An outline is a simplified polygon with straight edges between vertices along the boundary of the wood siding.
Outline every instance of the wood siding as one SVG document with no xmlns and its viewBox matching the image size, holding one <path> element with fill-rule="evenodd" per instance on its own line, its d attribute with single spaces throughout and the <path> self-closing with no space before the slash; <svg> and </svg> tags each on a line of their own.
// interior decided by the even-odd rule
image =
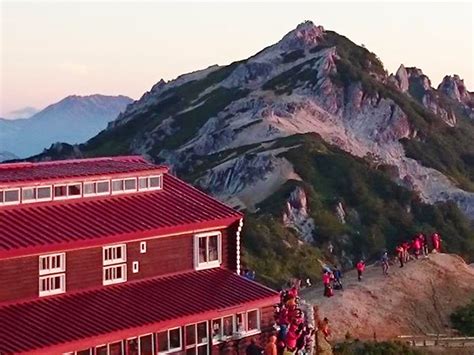
<svg viewBox="0 0 474 355">
<path fill-rule="evenodd" d="M 127 247 L 127 280 L 130 281 L 173 273 L 189 271 L 194 268 L 194 234 L 187 234 L 146 240 L 146 253 L 140 253 L 140 241 L 124 243 Z M 0 260 L 0 302 L 10 301 L 37 297 L 39 277 L 38 268 L 38 255 L 26 257 Z M 66 251 L 66 292 L 101 287 L 103 274 L 102 246 L 84 249 Z M 222 236 L 222 267 L 236 271 L 236 235 L 238 223 L 225 230 L 221 230 Z M 139 269 L 137 273 L 133 272 L 133 261 L 139 262 Z"/>
</svg>

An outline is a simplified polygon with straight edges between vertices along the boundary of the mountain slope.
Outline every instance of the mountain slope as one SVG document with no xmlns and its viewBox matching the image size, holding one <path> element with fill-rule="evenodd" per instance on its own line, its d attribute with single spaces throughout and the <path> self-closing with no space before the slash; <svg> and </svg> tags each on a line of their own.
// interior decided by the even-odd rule
<svg viewBox="0 0 474 355">
<path fill-rule="evenodd" d="M 322 287 L 316 287 L 303 292 L 304 298 L 318 304 L 321 316 L 329 316 L 334 339 L 343 340 L 348 332 L 355 338 L 372 340 L 375 332 L 377 339 L 391 339 L 400 335 L 445 334 L 453 334 L 450 318 L 451 313 L 458 307 L 469 303 L 474 292 L 474 269 L 457 256 L 448 254 L 431 254 L 429 258 L 408 263 L 403 269 L 393 266 L 388 277 L 383 276 L 380 266 L 368 267 L 363 280 L 360 284 L 354 272 L 348 273 L 343 280 L 345 286 L 343 292 L 335 291 L 335 296 L 331 298 L 323 297 Z"/>
<path fill-rule="evenodd" d="M 90 138 L 106 127 L 107 123 L 115 118 L 133 100 L 124 96 L 90 95 L 92 96 L 70 96 L 56 103 L 49 106 L 27 119 L 11 120 L 0 119 L 0 150 L 9 151 L 20 157 L 24 157 L 41 152 L 44 148 L 48 148 L 52 143 L 59 142 L 78 143 Z"/>
<path fill-rule="evenodd" d="M 70 157 L 139 153 L 154 161 L 169 164 L 177 174 L 233 206 L 247 210 L 250 228 L 246 230 L 247 262 L 258 269 L 269 283 L 276 283 L 300 270 L 304 274 L 318 274 L 318 264 L 314 261 L 323 256 L 334 257 L 322 251 L 331 243 L 336 245 L 335 256 L 349 265 L 353 257 L 376 255 L 382 247 L 392 247 L 395 242 L 422 228 L 428 231 L 441 230 L 450 249 L 474 259 L 474 231 L 465 216 L 474 217 L 473 166 L 474 147 L 470 143 L 474 137 L 472 94 L 464 88 L 459 78 L 449 77 L 435 90 L 416 69 L 402 68 L 394 75 L 388 75 L 377 56 L 340 35 L 306 21 L 283 37 L 281 41 L 244 60 L 183 75 L 170 82 L 161 81 L 108 125 L 107 129 L 85 143 L 78 145 L 59 145 L 32 159 L 52 159 Z"/>
</svg>

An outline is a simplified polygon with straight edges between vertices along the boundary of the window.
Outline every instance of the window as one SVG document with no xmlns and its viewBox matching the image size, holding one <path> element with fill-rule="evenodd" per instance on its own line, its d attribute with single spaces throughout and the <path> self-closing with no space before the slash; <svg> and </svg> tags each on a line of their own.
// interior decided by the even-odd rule
<svg viewBox="0 0 474 355">
<path fill-rule="evenodd" d="M 153 355 L 154 351 L 152 350 L 154 349 L 153 344 L 153 338 L 152 333 L 148 335 L 140 336 L 139 339 L 139 351 L 140 355 Z"/>
<path fill-rule="evenodd" d="M 103 285 L 107 285 L 119 283 L 127 281 L 126 258 L 126 247 L 125 243 L 120 245 L 115 245 L 103 247 Z"/>
<path fill-rule="evenodd" d="M 230 337 L 233 335 L 234 331 L 234 317 L 235 316 L 231 315 L 223 318 L 223 337 Z"/>
<path fill-rule="evenodd" d="M 126 247 L 125 243 L 120 245 L 116 245 L 103 247 L 103 265 L 109 265 L 119 263 L 126 262 Z"/>
<path fill-rule="evenodd" d="M 162 177 L 160 174 L 159 176 L 139 177 L 138 180 L 138 186 L 139 190 L 154 190 L 161 189 L 162 187 Z"/>
<path fill-rule="evenodd" d="M 220 266 L 221 256 L 221 232 L 213 232 L 211 233 L 207 233 L 199 234 L 195 235 L 195 265 L 196 269 L 204 269 L 216 267 Z"/>
<path fill-rule="evenodd" d="M 22 202 L 28 203 L 26 202 L 44 201 L 51 200 L 51 186 L 44 186 L 40 187 L 32 187 L 22 188 Z"/>
<path fill-rule="evenodd" d="M 139 354 L 138 345 L 138 339 L 136 338 L 130 338 L 132 339 L 127 339 L 127 346 L 126 344 L 127 350 L 127 355 L 137 355 Z"/>
<path fill-rule="evenodd" d="M 44 255 L 39 257 L 39 274 L 42 275 L 63 272 L 65 271 L 65 253 L 61 253 L 57 254 Z"/>
<path fill-rule="evenodd" d="M 97 346 L 95 349 L 95 355 L 107 355 L 108 353 L 107 345 L 100 345 L 102 346 Z"/>
<path fill-rule="evenodd" d="M 186 340 L 185 344 L 186 354 L 207 354 L 208 334 L 207 325 L 207 321 L 206 321 L 195 324 L 190 324 L 185 327 Z"/>
<path fill-rule="evenodd" d="M 146 253 L 147 249 L 147 244 L 144 240 L 143 242 L 140 242 L 140 253 Z"/>
<path fill-rule="evenodd" d="M 4 205 L 12 204 L 16 204 L 20 202 L 20 189 L 8 189 L 6 190 L 0 190 L 0 204 L 6 204 Z"/>
<path fill-rule="evenodd" d="M 136 178 L 132 178 L 134 179 L 125 179 L 124 182 L 124 190 L 127 191 L 136 191 L 137 187 L 137 182 Z"/>
<path fill-rule="evenodd" d="M 124 183 L 123 180 L 112 180 L 112 193 L 116 193 L 123 192 L 124 187 Z"/>
<path fill-rule="evenodd" d="M 71 198 L 76 198 L 81 197 L 82 190 L 81 192 L 82 183 L 70 183 L 72 184 L 68 184 L 54 185 L 54 199 L 57 200 Z"/>
<path fill-rule="evenodd" d="M 132 272 L 134 273 L 138 273 L 139 271 L 139 263 L 138 261 L 134 261 L 132 264 Z"/>
<path fill-rule="evenodd" d="M 260 329 L 259 311 L 257 310 L 247 311 L 247 331 L 255 331 Z"/>
<path fill-rule="evenodd" d="M 118 342 L 108 344 L 109 354 L 110 355 L 124 355 L 123 344 L 122 340 Z"/>
<path fill-rule="evenodd" d="M 44 276 L 39 278 L 39 297 L 44 296 L 57 294 L 65 292 L 65 273 L 61 274 Z"/>
<path fill-rule="evenodd" d="M 107 180 L 103 181 L 85 182 L 84 185 L 84 196 L 106 195 L 110 193 L 110 182 Z"/>
<path fill-rule="evenodd" d="M 235 329 L 237 333 L 241 336 L 247 336 L 251 334 L 255 334 L 260 332 L 260 314 L 258 309 L 254 309 L 256 310 L 252 310 L 245 312 L 243 312 L 236 314 L 235 321 Z"/>
<path fill-rule="evenodd" d="M 176 328 L 166 331 L 158 333 L 158 349 L 159 353 L 168 353 L 180 351 L 182 347 L 181 336 L 181 328 Z"/>
<path fill-rule="evenodd" d="M 122 265 L 118 265 L 108 266 L 103 268 L 103 285 L 107 285 L 125 282 L 127 278 L 126 271 L 126 264 L 120 264 Z"/>
</svg>

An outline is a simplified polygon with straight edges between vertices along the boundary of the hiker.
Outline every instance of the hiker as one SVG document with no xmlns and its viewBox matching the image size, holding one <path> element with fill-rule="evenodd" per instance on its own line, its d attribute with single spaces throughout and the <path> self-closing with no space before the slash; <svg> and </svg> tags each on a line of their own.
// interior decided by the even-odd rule
<svg viewBox="0 0 474 355">
<path fill-rule="evenodd" d="M 428 242 L 427 236 L 423 233 L 420 233 L 420 238 L 422 250 L 423 255 L 426 257 L 427 257 L 429 253 Z"/>
<path fill-rule="evenodd" d="M 409 260 L 409 252 L 410 244 L 406 241 L 402 243 L 403 251 L 404 263 L 407 263 Z"/>
<path fill-rule="evenodd" d="M 403 267 L 404 265 L 404 249 L 402 245 L 401 244 L 397 246 L 395 250 L 400 263 L 400 267 Z"/>
<path fill-rule="evenodd" d="M 250 340 L 250 344 L 247 346 L 246 351 L 246 355 L 261 355 L 263 351 L 263 349 L 256 344 L 256 342 L 255 338 L 253 338 Z"/>
<path fill-rule="evenodd" d="M 340 269 L 336 266 L 335 265 L 333 274 L 334 276 L 334 289 L 343 290 L 343 287 L 341 279 L 342 279 L 342 273 Z"/>
<path fill-rule="evenodd" d="M 362 279 L 362 274 L 365 269 L 365 264 L 363 260 L 361 260 L 357 263 L 356 267 L 358 275 L 358 281 L 361 281 Z"/>
<path fill-rule="evenodd" d="M 331 297 L 332 295 L 331 281 L 331 277 L 329 272 L 326 271 L 323 275 L 322 279 L 324 287 L 324 296 L 327 297 Z"/>
<path fill-rule="evenodd" d="M 383 273 L 386 277 L 388 274 L 389 264 L 389 260 L 387 251 L 384 251 L 383 255 L 382 256 L 381 261 Z"/>
<path fill-rule="evenodd" d="M 264 355 L 277 355 L 276 336 L 272 335 L 269 339 L 264 351 Z"/>
<path fill-rule="evenodd" d="M 420 251 L 421 247 L 421 243 L 420 239 L 418 235 L 416 235 L 413 240 L 412 245 L 412 246 L 414 253 L 416 259 L 419 259 L 418 258 Z"/>
<path fill-rule="evenodd" d="M 441 250 L 441 240 L 439 234 L 436 232 L 432 234 L 431 238 L 434 250 L 437 252 L 440 252 Z"/>
</svg>

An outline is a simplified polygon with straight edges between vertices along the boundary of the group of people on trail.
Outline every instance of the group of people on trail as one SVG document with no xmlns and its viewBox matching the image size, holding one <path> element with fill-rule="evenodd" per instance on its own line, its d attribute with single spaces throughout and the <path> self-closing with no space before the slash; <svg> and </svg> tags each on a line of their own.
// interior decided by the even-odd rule
<svg viewBox="0 0 474 355">
<path fill-rule="evenodd" d="M 410 254 L 412 254 L 417 260 L 421 254 L 425 257 L 427 257 L 429 253 L 430 248 L 428 238 L 425 233 L 417 233 L 411 241 L 405 241 L 397 246 L 395 250 L 398 259 L 401 267 L 410 260 Z M 441 239 L 439 233 L 436 232 L 431 235 L 431 248 L 433 252 L 441 252 Z"/>
<path fill-rule="evenodd" d="M 342 273 L 340 269 L 336 266 L 331 270 L 327 265 L 323 269 L 323 274 L 322 279 L 324 287 L 324 291 L 323 295 L 326 297 L 332 297 L 334 294 L 334 290 L 343 290 L 342 279 Z"/>
</svg>

